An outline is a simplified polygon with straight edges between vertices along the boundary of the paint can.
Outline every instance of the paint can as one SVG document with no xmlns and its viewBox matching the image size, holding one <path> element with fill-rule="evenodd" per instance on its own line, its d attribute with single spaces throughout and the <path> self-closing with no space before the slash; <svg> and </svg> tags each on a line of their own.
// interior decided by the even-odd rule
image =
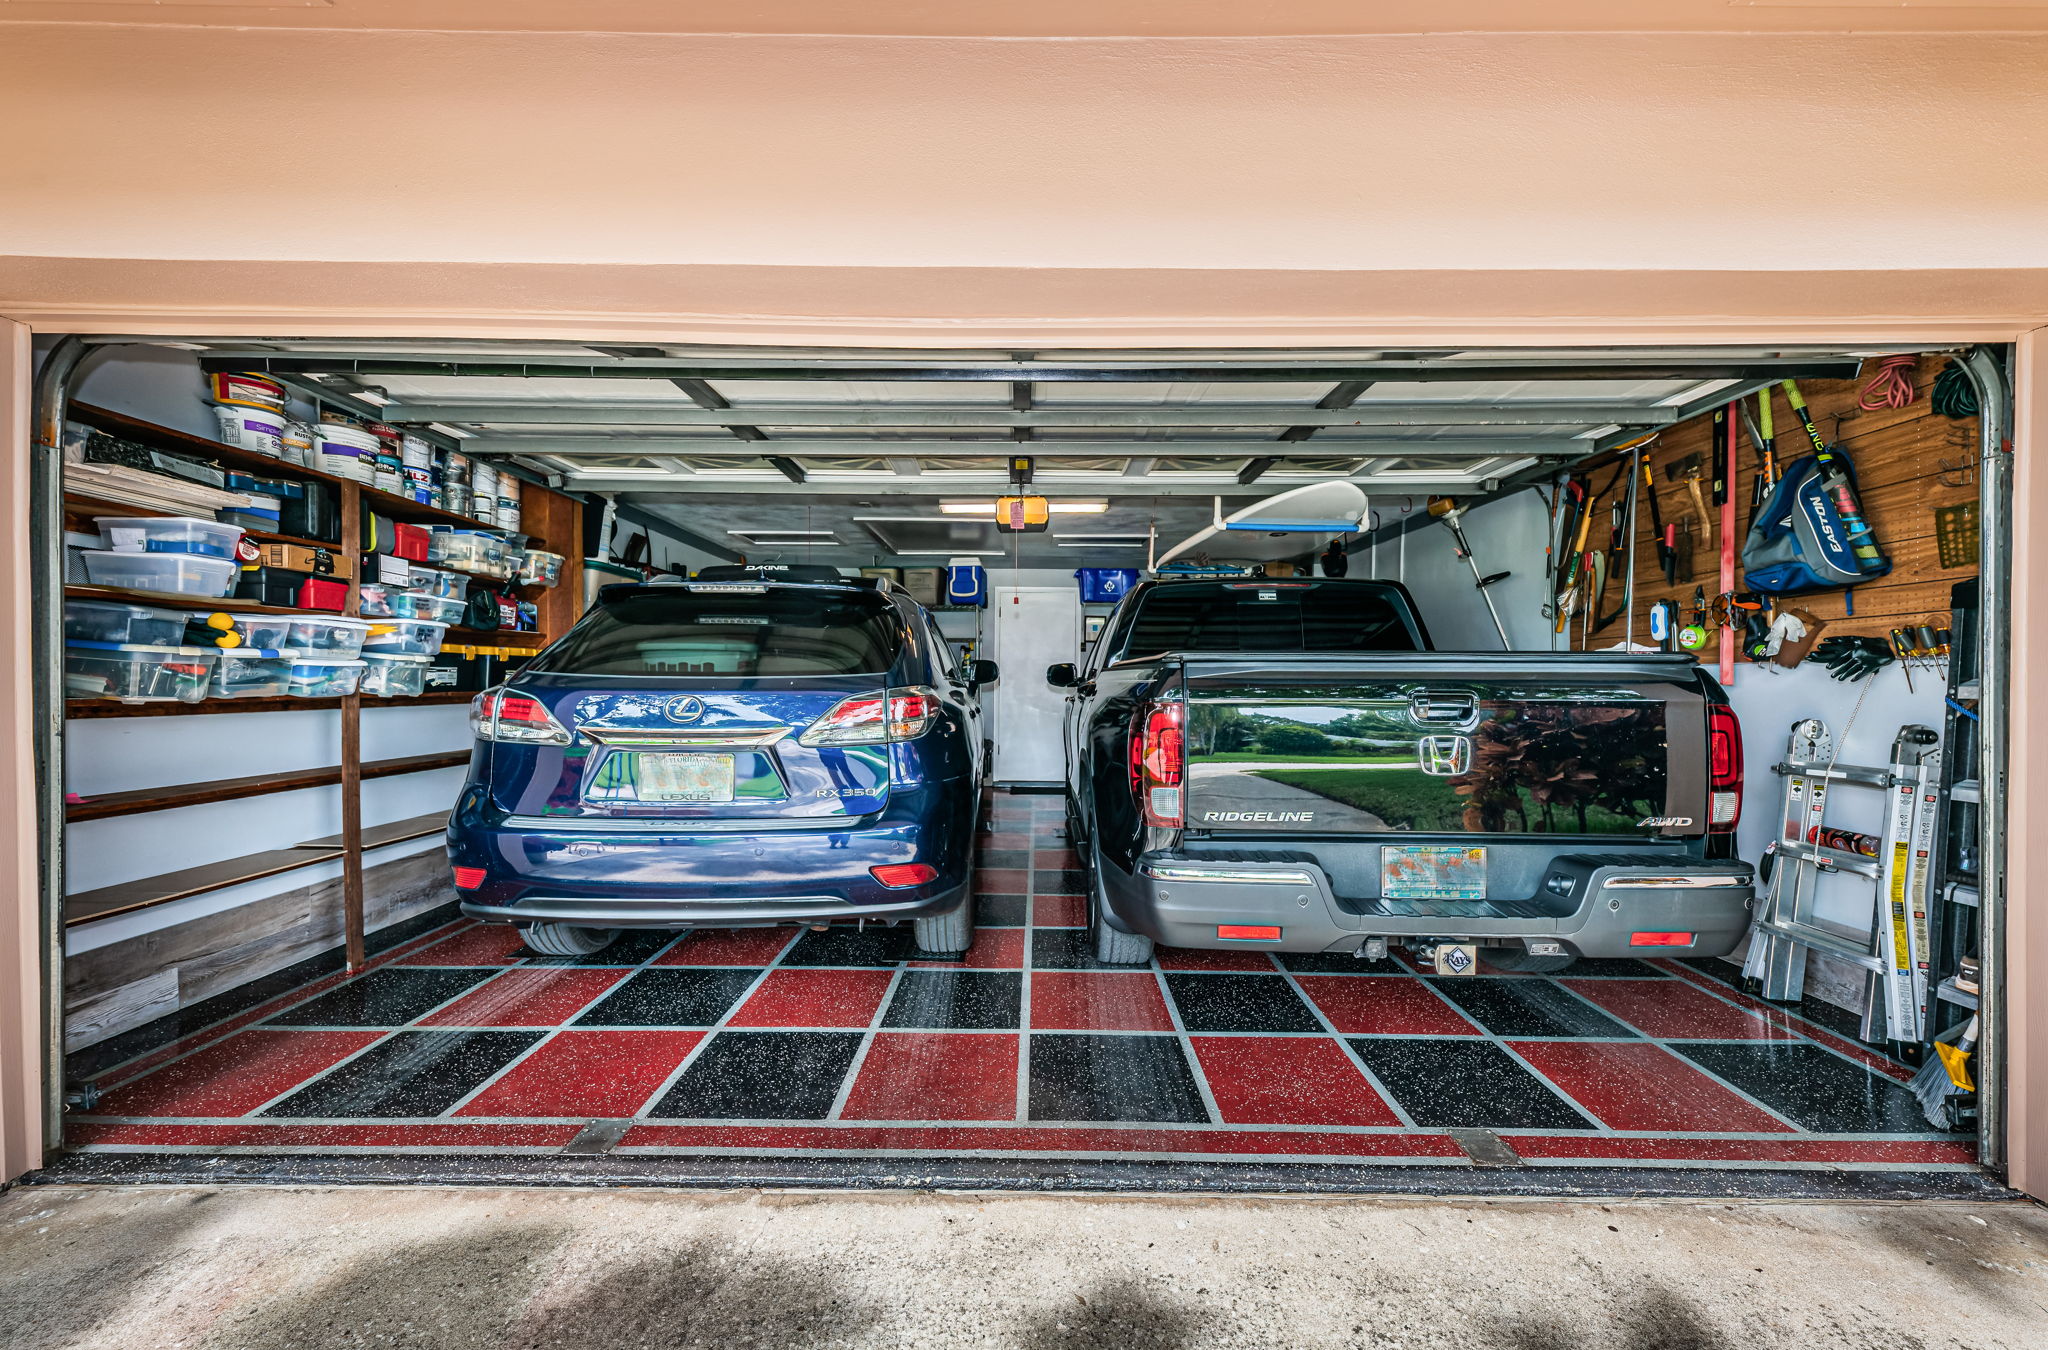
<svg viewBox="0 0 2048 1350">
<path fill-rule="evenodd" d="M 402 433 L 400 440 L 402 466 L 408 470 L 430 471 L 433 464 L 433 447 L 428 441 L 414 433 L 408 431 Z"/>
<path fill-rule="evenodd" d="M 285 420 L 276 410 L 238 405 L 215 405 L 214 410 L 221 426 L 221 441 L 227 445 L 274 457 L 283 456 L 283 436 L 286 429 Z"/>
<path fill-rule="evenodd" d="M 209 386 L 212 399 L 216 404 L 267 409 L 274 412 L 282 412 L 286 404 L 286 391 L 279 382 L 261 374 L 224 372 L 209 376 Z"/>
<path fill-rule="evenodd" d="M 360 482 L 370 482 L 379 444 L 377 437 L 365 430 L 340 423 L 322 423 L 316 430 L 316 467 L 331 474 Z"/>
</svg>

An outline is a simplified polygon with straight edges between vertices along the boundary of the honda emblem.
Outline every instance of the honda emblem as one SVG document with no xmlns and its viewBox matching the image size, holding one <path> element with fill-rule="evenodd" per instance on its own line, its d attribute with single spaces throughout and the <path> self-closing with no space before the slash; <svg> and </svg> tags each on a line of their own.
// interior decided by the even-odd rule
<svg viewBox="0 0 2048 1350">
<path fill-rule="evenodd" d="M 1472 743 L 1469 737 L 1462 735 L 1436 735 L 1421 738 L 1418 742 L 1418 757 L 1422 771 L 1433 776 L 1448 777 L 1462 775 L 1470 771 L 1472 758 Z"/>
</svg>

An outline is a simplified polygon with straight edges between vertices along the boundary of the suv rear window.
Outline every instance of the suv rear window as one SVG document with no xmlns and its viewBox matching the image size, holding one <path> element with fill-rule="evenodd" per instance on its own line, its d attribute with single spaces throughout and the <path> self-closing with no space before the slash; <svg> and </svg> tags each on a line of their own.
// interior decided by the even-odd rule
<svg viewBox="0 0 2048 1350">
<path fill-rule="evenodd" d="M 769 587 L 765 594 L 697 594 L 679 586 L 639 591 L 605 599 L 527 669 L 539 673 L 633 676 L 776 676 L 876 674 L 890 670 L 903 641 L 903 629 L 893 605 L 871 593 L 844 594 Z"/>
<path fill-rule="evenodd" d="M 1111 659 L 1168 652 L 1415 651 L 1422 646 L 1407 619 L 1406 605 L 1392 589 L 1367 583 L 1271 580 L 1163 585 L 1142 594 L 1124 639 Z"/>
</svg>

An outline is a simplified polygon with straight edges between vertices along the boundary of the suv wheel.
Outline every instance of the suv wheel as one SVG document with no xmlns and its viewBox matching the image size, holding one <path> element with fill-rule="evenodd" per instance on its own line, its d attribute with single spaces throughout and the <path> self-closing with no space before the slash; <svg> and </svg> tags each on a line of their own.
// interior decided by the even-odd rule
<svg viewBox="0 0 2048 1350">
<path fill-rule="evenodd" d="M 618 935 L 618 930 L 578 926 L 561 923 L 537 923 L 519 926 L 525 945 L 532 951 L 545 956 L 569 957 L 591 955 L 611 944 Z"/>
<path fill-rule="evenodd" d="M 1133 966 L 1147 964 L 1152 958 L 1155 944 L 1150 937 L 1118 930 L 1105 921 L 1106 904 L 1103 898 L 1099 864 L 1094 860 L 1092 847 L 1088 852 L 1090 931 L 1095 958 L 1104 964 Z"/>
<path fill-rule="evenodd" d="M 975 928 L 975 901 L 971 894 L 953 912 L 944 915 L 913 920 L 914 939 L 921 954 L 949 956 L 964 956 L 973 944 Z"/>
</svg>

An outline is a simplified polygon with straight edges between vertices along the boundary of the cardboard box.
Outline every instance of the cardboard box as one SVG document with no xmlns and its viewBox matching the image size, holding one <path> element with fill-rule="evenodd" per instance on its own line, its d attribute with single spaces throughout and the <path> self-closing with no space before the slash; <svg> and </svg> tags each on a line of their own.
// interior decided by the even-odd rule
<svg viewBox="0 0 2048 1350">
<path fill-rule="evenodd" d="M 354 574 L 351 560 L 340 551 L 287 543 L 262 543 L 257 546 L 257 561 L 261 566 L 324 576 L 346 578 Z"/>
</svg>

